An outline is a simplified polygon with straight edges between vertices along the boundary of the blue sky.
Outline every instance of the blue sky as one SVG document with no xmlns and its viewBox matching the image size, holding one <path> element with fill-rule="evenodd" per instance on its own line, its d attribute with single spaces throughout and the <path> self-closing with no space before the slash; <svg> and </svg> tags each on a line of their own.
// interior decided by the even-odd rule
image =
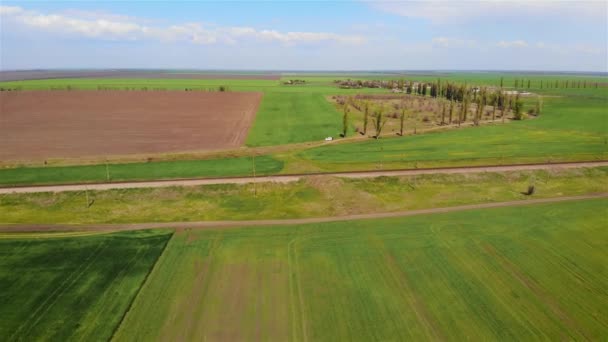
<svg viewBox="0 0 608 342">
<path fill-rule="evenodd" d="M 607 1 L 499 1 L 492 0 L 483 2 L 467 1 L 215 1 L 165 2 L 161 1 L 71 2 L 0 1 L 0 70 L 44 68 L 156 68 L 306 70 L 385 70 L 389 69 L 480 70 L 531 70 L 608 71 L 608 36 Z"/>
</svg>

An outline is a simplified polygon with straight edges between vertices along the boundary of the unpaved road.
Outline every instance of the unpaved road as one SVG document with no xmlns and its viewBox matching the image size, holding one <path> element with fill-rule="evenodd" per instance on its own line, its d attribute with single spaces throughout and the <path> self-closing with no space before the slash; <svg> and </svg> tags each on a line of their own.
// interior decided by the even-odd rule
<svg viewBox="0 0 608 342">
<path fill-rule="evenodd" d="M 359 214 L 342 216 L 313 218 L 256 220 L 180 222 L 121 224 L 0 224 L 0 232 L 23 232 L 64 231 L 111 231 L 167 228 L 180 229 L 218 229 L 253 226 L 273 226 L 305 224 L 380 218 L 402 217 L 426 214 L 445 213 L 477 209 L 508 207 L 582 200 L 604 198 L 608 198 L 608 192 L 598 194 L 523 200 L 465 205 L 449 207 L 412 210 L 382 213 Z"/>
<path fill-rule="evenodd" d="M 0 194 L 51 192 L 59 192 L 93 190 L 127 189 L 134 188 L 152 188 L 178 186 L 193 186 L 215 184 L 243 184 L 257 182 L 277 182 L 284 183 L 297 181 L 304 177 L 314 177 L 315 173 L 307 175 L 284 175 L 255 177 L 234 177 L 222 178 L 188 179 L 130 182 L 103 183 L 91 184 L 54 185 L 44 186 L 32 186 L 0 188 Z M 403 176 L 429 174 L 456 174 L 490 172 L 520 171 L 527 170 L 545 170 L 568 169 L 589 167 L 608 166 L 608 161 L 600 161 L 596 162 L 583 162 L 540 164 L 464 167 L 423 169 L 366 171 L 360 172 L 340 172 L 317 174 L 318 175 L 351 178 L 370 178 L 382 176 Z"/>
</svg>

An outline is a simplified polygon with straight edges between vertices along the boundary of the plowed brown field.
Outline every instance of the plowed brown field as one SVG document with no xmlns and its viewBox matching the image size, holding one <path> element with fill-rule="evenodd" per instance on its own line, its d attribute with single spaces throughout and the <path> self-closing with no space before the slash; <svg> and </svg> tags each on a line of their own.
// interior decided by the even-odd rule
<svg viewBox="0 0 608 342">
<path fill-rule="evenodd" d="M 50 158 L 96 156 L 148 153 L 158 153 L 238 147 L 243 143 L 262 97 L 262 93 L 155 91 L 22 91 L 0 93 L 0 160 L 26 160 Z"/>
</svg>

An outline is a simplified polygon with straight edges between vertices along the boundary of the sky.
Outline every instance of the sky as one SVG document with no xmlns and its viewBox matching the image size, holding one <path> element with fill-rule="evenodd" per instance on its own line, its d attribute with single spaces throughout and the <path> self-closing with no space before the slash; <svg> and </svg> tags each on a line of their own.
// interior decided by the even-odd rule
<svg viewBox="0 0 608 342">
<path fill-rule="evenodd" d="M 216 69 L 225 70 L 481 70 L 608 71 L 608 1 L 371 1 L 67 1 L 0 1 L 0 70 L 34 69 L 125 68 Z"/>
</svg>

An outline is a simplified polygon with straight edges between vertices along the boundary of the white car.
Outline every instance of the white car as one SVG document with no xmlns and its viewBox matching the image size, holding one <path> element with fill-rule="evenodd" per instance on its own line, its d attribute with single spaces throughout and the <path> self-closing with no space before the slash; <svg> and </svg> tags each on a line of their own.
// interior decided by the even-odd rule
<svg viewBox="0 0 608 342">
<path fill-rule="evenodd" d="M 333 137 L 327 137 L 326 136 L 325 141 L 332 141 L 333 139 Z"/>
</svg>

